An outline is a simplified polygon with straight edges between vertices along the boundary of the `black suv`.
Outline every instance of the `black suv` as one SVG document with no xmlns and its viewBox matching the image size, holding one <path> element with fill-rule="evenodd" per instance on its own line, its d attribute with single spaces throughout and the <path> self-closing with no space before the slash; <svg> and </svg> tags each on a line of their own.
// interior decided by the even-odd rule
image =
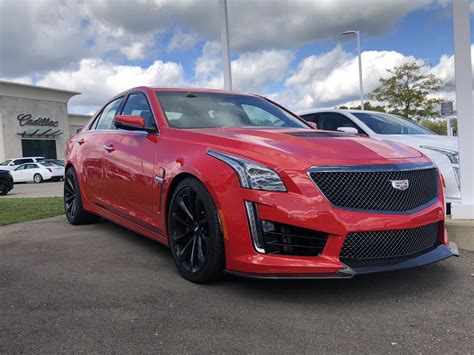
<svg viewBox="0 0 474 355">
<path fill-rule="evenodd" d="M 9 191 L 13 189 L 14 184 L 13 179 L 9 172 L 10 171 L 0 170 L 0 195 L 6 195 Z"/>
</svg>

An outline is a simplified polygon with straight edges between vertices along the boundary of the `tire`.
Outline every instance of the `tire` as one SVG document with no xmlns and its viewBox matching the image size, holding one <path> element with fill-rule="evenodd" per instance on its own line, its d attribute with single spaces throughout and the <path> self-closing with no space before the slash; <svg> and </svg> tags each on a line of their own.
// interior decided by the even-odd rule
<svg viewBox="0 0 474 355">
<path fill-rule="evenodd" d="M 0 196 L 8 195 L 7 194 L 9 190 L 8 187 L 9 185 L 6 179 L 0 178 Z"/>
<path fill-rule="evenodd" d="M 196 283 L 206 283 L 218 280 L 222 275 L 225 265 L 225 255 L 224 244 L 216 207 L 210 195 L 202 183 L 193 178 L 186 178 L 178 184 L 173 193 L 168 210 L 168 231 L 169 245 L 179 273 L 187 280 Z"/>
<path fill-rule="evenodd" d="M 36 183 L 41 183 L 43 182 L 43 178 L 42 175 L 37 173 L 37 175 L 36 173 L 33 177 L 33 181 Z"/>
<path fill-rule="evenodd" d="M 77 176 L 73 168 L 69 168 L 66 172 L 64 187 L 64 205 L 66 217 L 69 223 L 73 225 L 80 225 L 94 223 L 98 221 L 100 217 L 85 211 L 82 204 L 80 189 L 78 181 Z"/>
</svg>

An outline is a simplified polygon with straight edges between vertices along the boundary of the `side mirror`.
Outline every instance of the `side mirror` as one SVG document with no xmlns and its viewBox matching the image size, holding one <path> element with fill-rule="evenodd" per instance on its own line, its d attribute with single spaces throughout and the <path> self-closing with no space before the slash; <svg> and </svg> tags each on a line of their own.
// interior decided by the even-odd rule
<svg viewBox="0 0 474 355">
<path fill-rule="evenodd" d="M 313 129 L 318 129 L 317 124 L 313 122 L 305 120 L 304 120 L 306 124 L 307 124 Z"/>
<path fill-rule="evenodd" d="M 126 130 L 147 130 L 145 126 L 145 122 L 144 118 L 140 116 L 128 115 L 119 115 L 114 117 L 114 123 L 115 127 Z"/>
<path fill-rule="evenodd" d="M 358 134 L 358 130 L 356 128 L 352 127 L 339 127 L 338 126 L 337 131 L 349 133 Z"/>
</svg>

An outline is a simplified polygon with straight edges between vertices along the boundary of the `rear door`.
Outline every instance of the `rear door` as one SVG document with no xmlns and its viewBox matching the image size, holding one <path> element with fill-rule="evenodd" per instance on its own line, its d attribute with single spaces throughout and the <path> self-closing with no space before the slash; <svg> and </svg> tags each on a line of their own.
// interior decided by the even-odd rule
<svg viewBox="0 0 474 355">
<path fill-rule="evenodd" d="M 25 164 L 25 169 L 23 170 L 24 174 L 25 175 L 23 175 L 25 179 L 24 181 L 33 181 L 33 177 L 35 173 L 40 173 L 40 172 L 37 165 L 35 164 Z M 44 179 L 44 176 L 43 177 Z"/>
<path fill-rule="evenodd" d="M 118 215 L 150 229 L 161 231 L 154 213 L 153 203 L 159 200 L 161 188 L 160 182 L 154 176 L 163 177 L 164 171 L 159 166 L 155 167 L 155 159 L 159 146 L 159 135 L 155 133 L 148 133 L 144 131 L 138 131 L 116 130 L 113 134 L 109 134 L 105 143 L 110 149 L 104 153 L 104 172 L 107 185 L 104 189 L 104 195 L 107 202 L 106 206 L 113 212 Z M 132 92 L 128 96 L 122 110 L 121 115 L 134 115 L 144 117 L 146 126 L 156 128 L 156 122 L 146 95 L 142 92 Z"/>
<path fill-rule="evenodd" d="M 107 138 L 111 132 L 115 132 L 113 125 L 113 120 L 119 109 L 123 98 L 121 97 L 113 100 L 106 105 L 89 127 L 74 137 L 74 147 L 77 151 L 78 166 L 75 168 L 79 170 L 80 183 L 82 191 L 88 202 L 104 206 L 103 188 L 108 183 L 105 181 L 103 161 L 105 151 L 104 148 Z"/>
</svg>

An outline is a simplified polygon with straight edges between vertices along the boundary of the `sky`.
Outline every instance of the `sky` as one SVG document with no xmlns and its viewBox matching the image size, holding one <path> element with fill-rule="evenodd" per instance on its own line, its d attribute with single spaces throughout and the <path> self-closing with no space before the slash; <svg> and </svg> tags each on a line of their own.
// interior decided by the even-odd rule
<svg viewBox="0 0 474 355">
<path fill-rule="evenodd" d="M 218 9 L 218 0 L 103 0 L 0 0 L 0 79 L 82 92 L 69 102 L 69 112 L 88 114 L 95 112 L 106 100 L 123 90 L 140 85 L 171 87 L 190 87 L 223 88 Z M 454 80 L 452 24 L 452 4 L 449 0 L 228 0 L 232 76 L 235 90 L 263 94 L 298 112 L 310 109 L 356 104 L 359 96 L 357 50 L 354 36 L 342 36 L 342 31 L 357 30 L 361 32 L 364 89 L 366 94 L 377 88 L 379 77 L 387 77 L 387 70 L 404 63 L 413 62 L 426 64 L 425 71 L 450 82 Z M 446 99 L 454 99 L 454 90 L 452 85 L 438 95 Z M 474 5 L 471 0 L 471 42 L 474 38 L 472 22 Z M 474 45 L 470 46 L 474 59 Z"/>
</svg>

